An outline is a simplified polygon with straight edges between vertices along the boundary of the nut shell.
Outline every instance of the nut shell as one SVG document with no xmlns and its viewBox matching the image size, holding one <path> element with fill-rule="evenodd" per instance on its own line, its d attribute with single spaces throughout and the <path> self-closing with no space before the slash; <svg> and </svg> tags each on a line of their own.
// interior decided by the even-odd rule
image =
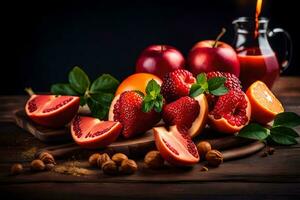
<svg viewBox="0 0 300 200">
<path fill-rule="evenodd" d="M 111 160 L 106 161 L 104 164 L 103 162 L 102 169 L 105 174 L 114 175 L 118 173 L 118 168 L 115 162 Z"/>
<path fill-rule="evenodd" d="M 51 171 L 53 168 L 54 170 L 55 165 L 51 163 L 47 164 L 46 163 L 45 168 L 46 170 Z"/>
<path fill-rule="evenodd" d="M 125 154 L 121 153 L 117 153 L 113 155 L 111 159 L 119 166 L 120 166 L 123 160 L 128 160 L 128 158 Z"/>
<path fill-rule="evenodd" d="M 106 163 L 106 162 L 111 160 L 109 155 L 106 153 L 101 154 L 100 156 L 97 160 L 97 164 L 100 169 L 103 168 L 103 164 Z"/>
<path fill-rule="evenodd" d="M 23 168 L 22 164 L 16 163 L 17 164 L 13 164 L 11 167 L 11 171 L 10 171 L 12 175 L 16 175 L 22 173 L 23 169 Z"/>
<path fill-rule="evenodd" d="M 205 157 L 208 162 L 209 165 L 214 167 L 218 167 L 222 162 L 223 164 L 223 157 L 222 153 L 216 150 L 212 150 L 208 152 L 207 153 Z"/>
<path fill-rule="evenodd" d="M 157 169 L 163 167 L 164 163 L 164 160 L 161 155 L 159 151 L 151 151 L 147 153 L 144 159 L 144 163 L 150 168 L 153 169 Z"/>
<path fill-rule="evenodd" d="M 120 167 L 120 172 L 123 174 L 131 174 L 135 173 L 138 169 L 138 167 L 135 161 L 130 159 L 126 159 L 128 160 L 123 160 Z"/>
<path fill-rule="evenodd" d="M 39 159 L 45 163 L 43 164 L 53 164 L 55 165 L 56 163 L 54 158 L 50 153 L 46 152 L 42 152 L 39 156 Z"/>
<path fill-rule="evenodd" d="M 98 166 L 97 165 L 98 160 L 101 155 L 102 154 L 96 153 L 95 153 L 91 155 L 88 160 L 90 165 L 90 166 L 94 167 Z"/>
<path fill-rule="evenodd" d="M 31 162 L 31 169 L 34 171 L 43 171 L 45 169 L 45 165 L 44 162 L 38 159 L 34 160 Z"/>
<path fill-rule="evenodd" d="M 197 146 L 198 152 L 200 157 L 203 158 L 206 156 L 207 152 L 208 152 L 212 149 L 210 143 L 206 141 L 203 141 L 199 142 Z"/>
</svg>

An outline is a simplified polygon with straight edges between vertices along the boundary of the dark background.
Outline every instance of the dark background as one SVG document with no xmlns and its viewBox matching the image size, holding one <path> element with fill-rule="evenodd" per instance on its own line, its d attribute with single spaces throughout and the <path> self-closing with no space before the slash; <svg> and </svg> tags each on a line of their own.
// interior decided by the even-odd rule
<svg viewBox="0 0 300 200">
<path fill-rule="evenodd" d="M 36 91 L 48 91 L 52 83 L 67 81 L 67 73 L 75 65 L 82 66 L 92 79 L 103 73 L 109 73 L 120 79 L 134 72 L 136 59 L 141 51 L 150 44 L 168 44 L 176 47 L 185 55 L 196 42 L 207 39 L 214 39 L 222 27 L 226 27 L 228 31 L 222 40 L 231 44 L 233 40 L 233 28 L 231 24 L 232 20 L 240 16 L 254 16 L 256 0 L 214 0 L 182 1 L 178 2 L 172 1 L 96 1 L 67 1 L 46 0 L 42 1 L 11 1 L 2 7 L 2 41 L 2 45 L 4 61 L 1 68 L 1 94 L 24 94 L 24 87 L 31 86 Z M 296 1 L 265 0 L 263 4 L 262 16 L 268 17 L 271 21 L 270 27 L 281 27 L 285 29 L 291 34 L 294 45 L 294 56 L 290 68 L 283 73 L 287 75 L 300 75 L 299 61 L 297 57 L 299 50 L 299 33 L 296 20 L 298 14 Z"/>
</svg>

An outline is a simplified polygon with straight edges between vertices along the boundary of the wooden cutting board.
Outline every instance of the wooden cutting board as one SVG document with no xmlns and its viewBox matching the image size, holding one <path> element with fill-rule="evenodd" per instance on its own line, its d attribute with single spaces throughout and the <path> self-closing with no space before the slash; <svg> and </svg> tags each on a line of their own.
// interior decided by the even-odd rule
<svg viewBox="0 0 300 200">
<path fill-rule="evenodd" d="M 71 135 L 68 127 L 57 129 L 51 129 L 40 126 L 31 121 L 25 114 L 24 110 L 17 110 L 14 115 L 16 123 L 19 127 L 27 131 L 43 142 L 48 143 L 47 147 L 41 149 L 36 153 L 38 154 L 46 150 L 56 157 L 63 157 L 78 151 L 84 151 L 72 141 Z M 195 138 L 195 141 L 205 140 L 209 141 L 213 148 L 223 151 L 224 160 L 228 160 L 240 158 L 250 155 L 262 149 L 265 145 L 260 142 L 234 136 L 221 136 L 206 128 L 203 133 L 199 137 Z M 106 152 L 112 154 L 116 152 L 121 152 L 131 156 L 136 157 L 143 155 L 150 150 L 155 148 L 155 143 L 151 129 L 141 136 L 128 140 L 121 138 L 116 141 L 104 149 L 101 149 L 97 151 Z M 60 145 L 56 145 L 59 141 Z M 89 152 L 88 150 L 83 150 Z"/>
</svg>

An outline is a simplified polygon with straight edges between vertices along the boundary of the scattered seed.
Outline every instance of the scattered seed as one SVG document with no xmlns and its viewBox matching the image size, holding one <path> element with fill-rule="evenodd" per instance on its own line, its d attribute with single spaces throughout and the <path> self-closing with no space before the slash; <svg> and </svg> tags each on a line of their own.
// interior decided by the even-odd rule
<svg viewBox="0 0 300 200">
<path fill-rule="evenodd" d="M 210 170 L 205 166 L 204 165 L 201 169 L 202 173 L 203 172 Z"/>
</svg>

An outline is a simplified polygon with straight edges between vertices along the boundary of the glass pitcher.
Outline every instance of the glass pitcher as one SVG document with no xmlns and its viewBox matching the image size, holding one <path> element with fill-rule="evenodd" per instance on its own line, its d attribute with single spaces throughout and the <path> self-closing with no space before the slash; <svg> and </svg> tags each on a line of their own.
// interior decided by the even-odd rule
<svg viewBox="0 0 300 200">
<path fill-rule="evenodd" d="M 271 89 L 275 81 L 279 76 L 279 74 L 289 66 L 291 58 L 292 50 L 292 43 L 289 34 L 281 28 L 276 28 L 272 30 L 268 30 L 268 24 L 269 20 L 265 18 L 261 18 L 256 22 L 252 19 L 244 17 L 241 17 L 233 21 L 235 28 L 235 33 L 234 46 L 236 50 L 240 64 L 240 79 L 245 90 L 254 82 L 258 80 L 265 82 L 268 87 Z M 279 61 L 277 56 L 271 47 L 268 40 L 270 38 L 280 33 L 284 34 L 285 41 L 285 48 L 284 52 L 285 54 L 283 60 Z"/>
</svg>

